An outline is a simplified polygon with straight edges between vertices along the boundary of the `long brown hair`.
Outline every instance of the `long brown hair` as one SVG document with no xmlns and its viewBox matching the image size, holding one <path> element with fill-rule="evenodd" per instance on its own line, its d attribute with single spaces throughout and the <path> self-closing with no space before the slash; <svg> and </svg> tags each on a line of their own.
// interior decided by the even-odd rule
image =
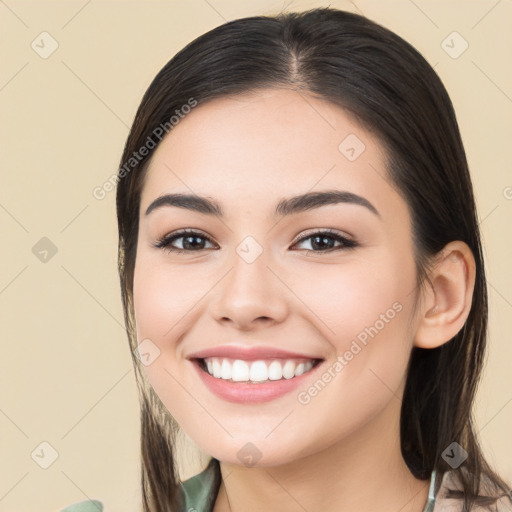
<svg viewBox="0 0 512 512">
<path fill-rule="evenodd" d="M 458 442 L 469 454 L 463 465 L 453 470 L 462 485 L 462 490 L 452 495 L 463 500 L 463 511 L 469 511 L 474 503 L 492 503 L 480 497 L 482 479 L 489 481 L 490 496 L 510 495 L 507 485 L 488 465 L 476 438 L 471 409 L 484 361 L 488 319 L 486 282 L 476 209 L 468 166 L 452 103 L 439 77 L 418 51 L 394 33 L 362 16 L 329 8 L 319 8 L 304 12 L 243 18 L 226 23 L 195 39 L 173 57 L 155 77 L 142 99 L 125 146 L 118 175 L 117 208 L 119 235 L 119 270 L 125 319 L 141 403 L 142 491 L 144 512 L 180 511 L 183 504 L 180 499 L 175 443 L 178 426 L 148 383 L 137 356 L 133 304 L 133 283 L 141 190 L 153 149 L 172 127 L 169 120 L 194 100 L 198 105 L 213 98 L 271 87 L 289 88 L 311 94 L 340 106 L 353 115 L 366 128 L 376 133 L 388 156 L 388 173 L 408 204 L 412 216 L 415 253 L 419 286 L 428 282 L 428 268 L 433 256 L 450 241 L 462 240 L 471 248 L 476 262 L 476 279 L 471 309 L 464 327 L 452 340 L 435 349 L 412 348 L 401 412 L 401 446 L 404 459 L 413 474 L 420 479 L 427 479 L 435 468 L 437 489 L 444 473 L 452 469 L 441 455 L 452 442 Z M 153 147 L 145 157 L 133 157 L 142 146 L 150 147 L 150 140 Z"/>
</svg>

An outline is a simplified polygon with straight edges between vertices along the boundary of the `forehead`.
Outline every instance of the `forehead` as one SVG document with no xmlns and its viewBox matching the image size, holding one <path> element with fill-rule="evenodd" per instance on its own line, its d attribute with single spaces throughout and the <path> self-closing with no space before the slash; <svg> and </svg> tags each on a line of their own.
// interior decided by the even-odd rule
<svg viewBox="0 0 512 512">
<path fill-rule="evenodd" d="M 333 188 L 372 196 L 372 202 L 383 202 L 392 190 L 387 183 L 386 156 L 383 148 L 375 136 L 363 128 L 343 109 L 329 102 L 304 93 L 285 89 L 266 89 L 240 95 L 217 98 L 197 106 L 176 125 L 157 147 L 150 162 L 141 200 L 141 211 L 159 195 L 176 191 L 212 196 L 227 204 L 243 197 L 245 204 L 263 208 L 267 200 L 274 204 L 274 198 L 298 194 L 317 189 Z"/>
</svg>

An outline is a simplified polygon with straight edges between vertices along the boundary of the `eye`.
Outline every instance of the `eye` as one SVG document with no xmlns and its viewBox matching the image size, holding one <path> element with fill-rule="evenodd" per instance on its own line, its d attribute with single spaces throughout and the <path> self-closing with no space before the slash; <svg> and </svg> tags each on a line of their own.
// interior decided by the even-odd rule
<svg viewBox="0 0 512 512">
<path fill-rule="evenodd" d="M 213 244 L 212 240 L 202 232 L 195 230 L 189 229 L 166 235 L 152 245 L 157 248 L 161 248 L 167 251 L 179 254 L 182 253 L 198 252 L 205 249 L 204 242 Z M 354 241 L 332 230 L 322 230 L 302 237 L 294 243 L 292 247 L 303 242 L 311 240 L 310 244 L 312 248 L 305 248 L 309 251 L 322 253 L 339 250 L 355 248 L 358 244 Z M 173 245 L 177 240 L 181 240 L 181 247 L 177 247 Z M 340 243 L 337 247 L 331 242 Z"/>
<path fill-rule="evenodd" d="M 351 249 L 357 247 L 358 245 L 355 241 L 344 236 L 333 230 L 323 230 L 301 237 L 294 245 L 311 240 L 310 245 L 312 247 L 305 250 L 322 253 L 345 249 Z M 341 243 L 337 247 L 333 246 L 332 241 Z"/>
<path fill-rule="evenodd" d="M 157 248 L 162 248 L 168 251 L 177 253 L 196 252 L 204 249 L 203 243 L 197 241 L 202 239 L 212 244 L 212 240 L 201 232 L 194 230 L 181 230 L 181 231 L 165 236 L 152 245 Z M 181 243 L 182 247 L 178 248 L 172 245 L 175 241 L 182 239 Z"/>
</svg>

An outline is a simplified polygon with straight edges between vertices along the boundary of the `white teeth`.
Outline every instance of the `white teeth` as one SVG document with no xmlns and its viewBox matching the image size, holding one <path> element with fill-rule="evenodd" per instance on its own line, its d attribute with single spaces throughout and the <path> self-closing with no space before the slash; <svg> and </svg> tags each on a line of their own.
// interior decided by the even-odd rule
<svg viewBox="0 0 512 512">
<path fill-rule="evenodd" d="M 240 360 L 235 360 L 232 366 L 232 373 L 231 377 L 233 381 L 237 382 L 238 381 L 249 381 L 249 368 L 248 364 L 244 361 Z"/>
<path fill-rule="evenodd" d="M 313 365 L 313 361 L 281 360 L 273 360 L 269 365 L 263 360 L 252 361 L 236 360 L 215 357 L 213 358 L 206 358 L 205 361 L 208 373 L 216 378 L 220 378 L 224 380 L 230 380 L 234 382 L 257 382 L 272 381 L 284 379 L 289 379 L 303 374 L 312 369 Z"/>
<path fill-rule="evenodd" d="M 283 369 L 283 376 L 285 379 L 289 379 L 295 376 L 295 368 L 296 366 L 294 362 L 289 360 L 284 364 Z"/>
<path fill-rule="evenodd" d="M 228 361 L 224 360 L 221 366 L 221 377 L 226 380 L 231 379 L 232 374 L 232 370 L 231 366 Z"/>
<path fill-rule="evenodd" d="M 277 361 L 273 361 L 269 366 L 268 368 L 268 372 L 269 380 L 278 380 L 282 378 L 282 368 L 281 364 Z"/>
<path fill-rule="evenodd" d="M 221 378 L 222 373 L 221 366 L 218 359 L 213 359 L 213 376 L 218 377 L 216 378 Z"/>
<path fill-rule="evenodd" d="M 298 376 L 304 373 L 305 371 L 305 364 L 303 363 L 301 363 L 296 367 L 295 371 L 295 375 Z"/>
<path fill-rule="evenodd" d="M 264 361 L 257 361 L 252 363 L 250 370 L 250 380 L 255 382 L 259 382 L 263 381 L 268 380 L 268 372 L 267 367 Z"/>
</svg>

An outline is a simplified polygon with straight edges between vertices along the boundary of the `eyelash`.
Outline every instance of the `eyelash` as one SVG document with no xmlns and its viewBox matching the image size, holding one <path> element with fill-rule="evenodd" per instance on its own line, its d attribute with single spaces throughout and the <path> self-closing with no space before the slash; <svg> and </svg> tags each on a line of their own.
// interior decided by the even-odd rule
<svg viewBox="0 0 512 512">
<path fill-rule="evenodd" d="M 199 231 L 186 229 L 169 235 L 166 235 L 152 245 L 156 248 L 160 248 L 170 252 L 178 254 L 199 252 L 206 249 L 192 250 L 178 249 L 172 246 L 171 243 L 178 239 L 188 236 L 196 236 L 204 239 L 210 243 L 214 242 L 206 235 Z M 341 246 L 335 247 L 324 250 L 305 249 L 308 251 L 322 254 L 323 253 L 328 253 L 339 250 L 348 250 L 357 247 L 358 245 L 355 241 L 341 235 L 337 231 L 326 229 L 306 235 L 297 240 L 293 245 L 298 244 L 306 240 L 320 236 L 326 236 L 344 244 Z"/>
</svg>

